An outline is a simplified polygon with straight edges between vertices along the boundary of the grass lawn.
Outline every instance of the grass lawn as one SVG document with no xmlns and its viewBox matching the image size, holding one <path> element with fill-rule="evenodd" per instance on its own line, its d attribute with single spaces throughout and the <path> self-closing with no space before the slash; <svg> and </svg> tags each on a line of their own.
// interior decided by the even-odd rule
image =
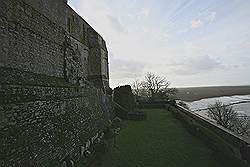
<svg viewBox="0 0 250 167">
<path fill-rule="evenodd" d="M 213 152 L 204 144 L 198 139 L 191 135 L 181 124 L 177 119 L 175 119 L 171 113 L 165 110 L 159 109 L 151 109 L 147 110 L 147 120 L 143 121 L 128 121 L 126 126 L 116 140 L 117 146 L 120 148 L 113 148 L 110 154 L 108 154 L 106 159 L 102 165 L 104 167 L 169 167 L 218 167 L 223 166 L 212 156 Z"/>
</svg>

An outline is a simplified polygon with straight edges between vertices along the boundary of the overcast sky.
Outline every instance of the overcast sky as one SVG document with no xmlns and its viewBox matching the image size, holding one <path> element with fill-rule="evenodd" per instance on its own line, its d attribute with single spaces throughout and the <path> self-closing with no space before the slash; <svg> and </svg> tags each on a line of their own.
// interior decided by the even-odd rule
<svg viewBox="0 0 250 167">
<path fill-rule="evenodd" d="M 119 85 L 130 84 L 133 80 L 143 78 L 146 72 L 152 72 L 167 77 L 175 87 L 194 86 L 229 85 L 250 85 L 250 0 L 69 0 L 69 5 L 79 13 L 105 40 L 109 51 L 110 73 L 110 83 L 111 87 L 115 87 Z"/>
</svg>

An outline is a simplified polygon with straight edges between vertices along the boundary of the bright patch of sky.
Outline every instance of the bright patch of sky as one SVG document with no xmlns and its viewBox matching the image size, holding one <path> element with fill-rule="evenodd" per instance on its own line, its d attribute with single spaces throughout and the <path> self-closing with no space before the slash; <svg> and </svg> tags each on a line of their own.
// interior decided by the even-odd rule
<svg viewBox="0 0 250 167">
<path fill-rule="evenodd" d="M 170 80 L 173 86 L 181 87 L 188 86 L 230 85 L 250 85 L 250 80 L 249 76 L 250 66 L 250 0 L 208 0 L 204 1 L 198 0 L 96 0 L 69 0 L 69 5 L 77 11 L 105 40 L 109 51 L 110 71 L 110 83 L 111 87 L 115 87 L 119 85 L 130 84 L 136 79 L 142 79 L 146 72 L 153 72 L 160 75 L 165 76 Z"/>
</svg>

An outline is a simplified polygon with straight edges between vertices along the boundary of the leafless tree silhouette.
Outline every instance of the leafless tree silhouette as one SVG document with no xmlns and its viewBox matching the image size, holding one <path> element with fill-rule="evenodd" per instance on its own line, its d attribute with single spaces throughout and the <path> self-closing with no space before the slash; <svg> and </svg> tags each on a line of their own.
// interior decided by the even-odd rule
<svg viewBox="0 0 250 167">
<path fill-rule="evenodd" d="M 208 116 L 216 121 L 217 123 L 218 124 L 236 133 L 241 136 L 245 136 L 249 135 L 248 132 L 248 117 L 246 116 L 239 116 L 232 106 L 230 106 L 226 105 L 219 101 L 215 102 L 217 103 L 208 106 Z"/>
<path fill-rule="evenodd" d="M 170 83 L 167 79 L 166 77 L 163 77 L 150 72 L 147 72 L 145 76 L 145 80 L 141 81 L 141 82 L 138 80 L 134 81 L 133 85 L 132 86 L 134 93 L 137 97 L 142 96 L 147 96 L 150 100 L 154 100 L 158 98 L 161 99 L 165 99 L 169 97 L 169 95 L 172 95 L 177 93 L 177 89 L 173 88 L 169 88 Z"/>
</svg>

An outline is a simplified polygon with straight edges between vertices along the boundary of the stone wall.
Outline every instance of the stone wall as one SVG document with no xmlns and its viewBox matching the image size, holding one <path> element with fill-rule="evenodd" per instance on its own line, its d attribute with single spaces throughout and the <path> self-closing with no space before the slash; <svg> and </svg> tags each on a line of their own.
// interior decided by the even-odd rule
<svg viewBox="0 0 250 167">
<path fill-rule="evenodd" d="M 121 106 L 118 108 L 119 107 L 115 107 L 115 111 L 116 111 L 118 116 L 123 119 L 127 119 L 128 117 L 128 113 L 132 112 L 132 114 L 135 110 L 135 105 L 136 107 L 135 101 L 134 94 L 133 96 L 132 90 L 130 85 L 123 85 L 125 86 L 121 86 L 114 88 L 113 95 L 113 101 Z M 122 108 L 125 108 L 123 109 L 120 108 L 123 107 Z"/>
<path fill-rule="evenodd" d="M 105 87 L 109 88 L 108 81 L 108 70 L 106 73 L 101 70 L 101 49 L 107 56 L 107 51 L 104 40 L 81 18 L 67 5 L 65 0 L 3 0 L 0 4 L 0 121 L 0 166 L 46 166 L 50 161 L 61 163 L 65 161 L 77 162 L 80 158 L 84 158 L 84 152 L 101 139 L 106 121 L 110 120 L 110 115 L 112 111 L 112 107 L 105 92 Z M 75 30 L 66 28 L 70 27 L 67 22 L 69 13 L 73 13 L 78 19 L 77 26 L 71 25 Z M 91 75 L 90 68 L 94 69 L 95 66 L 100 67 L 96 75 L 98 82 L 96 83 L 89 79 Z M 79 26 L 83 26 L 85 28 L 77 30 Z M 88 31 L 93 34 L 94 41 Z M 108 63 L 103 65 L 108 67 Z M 106 81 L 102 79 L 106 77 Z"/>
<path fill-rule="evenodd" d="M 67 0 L 47 0 L 22 0 L 26 3 L 30 5 L 34 8 L 40 13 L 41 13 L 51 20 L 52 21 L 64 28 L 66 27 L 66 21 L 65 23 L 66 15 L 65 9 L 67 6 Z"/>
<path fill-rule="evenodd" d="M 109 89 L 109 79 L 108 58 L 108 53 L 105 42 L 101 36 L 84 20 L 73 10 L 68 6 L 67 5 L 66 12 L 67 12 L 66 19 L 66 30 L 70 35 L 71 37 L 80 42 L 88 47 L 88 50 L 86 50 L 88 53 L 88 75 L 87 79 L 91 82 L 97 87 L 101 87 L 106 93 Z"/>
<path fill-rule="evenodd" d="M 170 104 L 166 104 L 166 107 L 176 115 L 180 119 L 190 132 L 199 137 L 211 147 L 216 153 L 216 154 L 222 156 L 220 157 L 228 162 L 233 166 L 249 166 L 250 162 L 250 145 L 249 141 L 248 141 L 225 128 L 216 124 L 212 121 L 206 119 L 198 114 L 189 111 L 181 106 L 177 105 Z"/>
</svg>

